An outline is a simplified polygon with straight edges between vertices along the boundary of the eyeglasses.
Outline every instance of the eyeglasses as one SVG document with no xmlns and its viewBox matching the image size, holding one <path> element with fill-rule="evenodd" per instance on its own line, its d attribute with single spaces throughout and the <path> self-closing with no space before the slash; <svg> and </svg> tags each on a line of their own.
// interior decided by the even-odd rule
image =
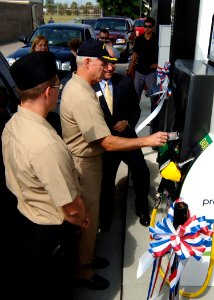
<svg viewBox="0 0 214 300">
<path fill-rule="evenodd" d="M 58 90 L 62 90 L 64 86 L 62 85 L 64 84 L 59 84 L 61 85 L 53 85 L 49 87 L 54 88 L 58 88 Z"/>
<path fill-rule="evenodd" d="M 150 25 L 144 25 L 144 28 L 150 28 L 150 29 L 154 26 Z"/>
</svg>

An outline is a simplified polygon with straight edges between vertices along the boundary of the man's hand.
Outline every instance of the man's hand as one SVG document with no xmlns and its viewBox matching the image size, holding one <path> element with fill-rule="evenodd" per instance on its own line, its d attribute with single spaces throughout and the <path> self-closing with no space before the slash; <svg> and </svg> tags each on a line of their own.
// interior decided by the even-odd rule
<svg viewBox="0 0 214 300">
<path fill-rule="evenodd" d="M 77 226 L 81 227 L 82 230 L 87 230 L 89 226 L 90 222 L 90 221 L 86 212 L 84 203 L 80 196 L 77 196 L 73 201 L 73 202 L 67 204 L 62 207 L 62 211 L 64 214 L 66 222 L 67 221 Z"/>
<path fill-rule="evenodd" d="M 163 132 L 159 131 L 160 132 L 157 132 L 147 137 L 148 139 L 148 145 L 152 147 L 158 147 L 162 146 L 167 142 L 168 138 L 168 134 L 167 132 Z"/>
<path fill-rule="evenodd" d="M 87 230 L 90 224 L 90 220 L 88 216 L 86 215 L 85 221 L 84 222 L 81 227 L 82 230 L 85 231 Z"/>
<path fill-rule="evenodd" d="M 157 69 L 158 65 L 159 64 L 152 64 L 151 67 L 151 69 Z"/>
<path fill-rule="evenodd" d="M 168 133 L 164 132 L 157 132 L 157 133 L 147 136 L 132 138 L 127 138 L 116 136 L 110 135 L 103 138 L 100 141 L 101 146 L 107 151 L 126 151 L 138 149 L 145 147 L 158 147 L 163 145 L 167 142 L 168 138 Z"/>
<path fill-rule="evenodd" d="M 126 120 L 121 120 L 120 122 L 119 120 L 113 128 L 115 130 L 119 132 L 123 132 L 126 128 L 128 125 L 128 121 Z"/>
<path fill-rule="evenodd" d="M 133 52 L 131 60 L 129 67 L 127 71 L 127 75 L 133 80 L 134 80 L 135 74 L 135 66 L 137 62 L 138 58 L 138 54 L 134 52 Z"/>
<path fill-rule="evenodd" d="M 127 70 L 127 76 L 128 76 L 133 80 L 134 80 L 135 74 L 135 68 L 133 67 L 134 68 L 129 67 L 131 68 Z"/>
</svg>

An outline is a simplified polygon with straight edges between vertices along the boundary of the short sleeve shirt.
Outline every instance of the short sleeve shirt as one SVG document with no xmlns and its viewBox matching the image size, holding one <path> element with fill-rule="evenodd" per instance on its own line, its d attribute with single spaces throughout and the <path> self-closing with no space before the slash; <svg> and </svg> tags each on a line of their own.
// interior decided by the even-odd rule
<svg viewBox="0 0 214 300">
<path fill-rule="evenodd" d="M 99 140 L 111 134 L 109 129 L 104 119 L 104 116 L 98 100 L 93 89 L 88 82 L 87 82 L 79 76 L 74 73 L 72 77 L 68 82 L 63 90 L 60 108 L 60 114 L 63 138 L 73 155 L 79 157 L 93 157 L 101 154 L 104 150 L 100 144 Z"/>
<path fill-rule="evenodd" d="M 7 187 L 16 195 L 18 202 L 18 208 L 22 214 L 35 223 L 40 224 L 62 224 L 64 217 L 60 207 L 73 201 L 75 197 L 79 194 L 78 179 L 74 163 L 69 150 L 66 145 L 53 128 L 42 116 L 20 106 L 17 111 L 6 125 L 2 137 L 3 158 L 5 166 Z"/>
<path fill-rule="evenodd" d="M 135 70 L 142 74 L 148 75 L 147 74 L 157 71 L 155 69 L 151 69 L 151 65 L 153 64 L 157 64 L 158 62 L 158 41 L 156 35 L 153 33 L 151 38 L 148 40 L 146 39 L 144 34 L 143 34 L 136 38 L 135 42 L 134 49 L 133 51 L 137 53 L 139 55 Z"/>
</svg>

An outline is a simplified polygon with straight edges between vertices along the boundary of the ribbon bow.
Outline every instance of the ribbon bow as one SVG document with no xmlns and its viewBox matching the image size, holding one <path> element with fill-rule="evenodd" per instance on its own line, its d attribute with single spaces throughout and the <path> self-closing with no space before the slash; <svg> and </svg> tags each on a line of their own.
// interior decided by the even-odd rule
<svg viewBox="0 0 214 300">
<path fill-rule="evenodd" d="M 140 277 L 144 273 L 151 263 L 169 253 L 171 254 L 164 280 L 165 281 L 167 273 L 172 265 L 176 254 L 179 262 L 177 269 L 172 272 L 169 277 L 170 289 L 173 291 L 180 278 L 180 276 L 186 264 L 189 257 L 193 257 L 199 261 L 207 247 L 211 245 L 211 239 L 213 231 L 209 230 L 204 216 L 197 218 L 195 215 L 189 218 L 183 225 L 179 225 L 176 230 L 173 225 L 174 211 L 175 202 L 183 202 L 180 198 L 171 205 L 168 211 L 167 217 L 158 222 L 154 228 L 150 227 L 149 229 L 151 237 L 155 240 L 150 242 L 150 247 L 147 252 L 140 259 L 137 276 Z M 156 280 L 153 280 L 154 274 L 158 272 L 158 270 L 153 270 L 153 272 L 150 285 L 149 294 L 152 295 Z M 153 258 L 148 259 L 150 253 Z"/>
<path fill-rule="evenodd" d="M 158 222 L 155 228 L 149 227 L 152 238 L 156 240 L 150 243 L 151 248 L 148 250 L 156 257 L 163 256 L 171 250 L 173 250 L 179 257 L 182 260 L 186 259 L 192 256 L 197 260 L 201 260 L 200 259 L 206 249 L 207 245 L 211 242 L 211 231 L 208 229 L 205 216 L 198 218 L 194 215 L 187 220 L 183 225 L 181 225 L 175 230 L 174 226 L 169 218 L 165 218 L 161 221 Z M 206 234 L 201 234 L 203 232 Z"/>
</svg>

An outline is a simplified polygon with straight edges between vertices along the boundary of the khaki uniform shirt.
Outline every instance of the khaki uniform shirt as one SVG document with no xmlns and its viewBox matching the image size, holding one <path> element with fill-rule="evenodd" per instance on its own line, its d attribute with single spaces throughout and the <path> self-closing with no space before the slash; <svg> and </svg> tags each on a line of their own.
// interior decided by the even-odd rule
<svg viewBox="0 0 214 300">
<path fill-rule="evenodd" d="M 40 224 L 60 224 L 65 220 L 60 207 L 71 202 L 78 194 L 78 181 L 76 171 L 73 160 L 67 147 L 63 141 L 57 134 L 51 125 L 41 116 L 25 108 L 19 107 L 17 112 L 6 125 L 2 135 L 3 155 L 6 173 L 6 180 L 8 188 L 15 194 L 18 200 L 18 208 L 22 214 L 35 223 Z"/>
<path fill-rule="evenodd" d="M 63 137 L 65 142 L 74 156 L 83 157 L 90 157 L 100 155 L 104 150 L 101 146 L 98 140 L 111 134 L 109 129 L 104 119 L 103 113 L 98 100 L 92 87 L 84 79 L 73 73 L 72 77 L 66 85 L 63 91 L 60 109 L 60 113 Z"/>
</svg>

